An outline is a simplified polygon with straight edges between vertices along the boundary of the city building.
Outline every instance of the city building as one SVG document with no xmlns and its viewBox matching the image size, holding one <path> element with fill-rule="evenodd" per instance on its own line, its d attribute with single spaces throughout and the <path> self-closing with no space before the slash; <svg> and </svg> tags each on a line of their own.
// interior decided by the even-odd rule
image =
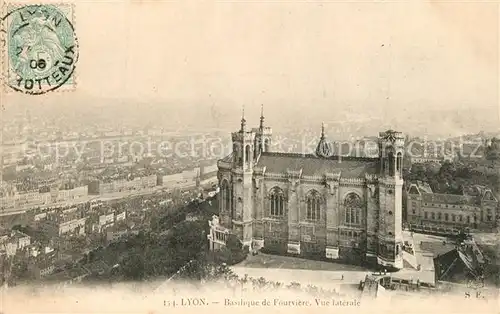
<svg viewBox="0 0 500 314">
<path fill-rule="evenodd" d="M 390 268 L 403 268 L 402 204 L 403 190 L 402 168 L 404 151 L 404 137 L 402 133 L 394 131 L 381 132 L 378 137 L 379 153 L 375 158 L 334 156 L 331 143 L 326 140 L 323 129 L 315 154 L 298 154 L 271 152 L 272 129 L 264 126 L 264 118 L 261 114 L 260 127 L 248 130 L 243 116 L 240 130 L 232 133 L 233 150 L 231 154 L 218 161 L 218 170 L 220 212 L 218 217 L 210 222 L 211 231 L 208 236 L 212 249 L 223 244 L 229 232 L 236 235 L 242 243 L 253 249 L 263 249 L 274 253 L 326 258 L 351 262 L 364 261 Z"/>
<path fill-rule="evenodd" d="M 435 258 L 435 265 L 437 266 L 436 273 L 437 279 L 442 281 L 457 282 L 461 282 L 480 279 L 484 275 L 483 272 L 485 261 L 482 253 L 473 239 L 464 241 L 461 245 L 450 251 Z"/>
<path fill-rule="evenodd" d="M 98 219 L 98 223 L 93 225 L 93 231 L 96 232 L 102 232 L 108 228 L 112 227 L 114 225 L 115 221 L 115 213 L 111 211 L 103 211 L 103 213 L 99 215 Z"/>
<path fill-rule="evenodd" d="M 88 187 L 89 186 L 85 185 L 83 186 L 79 186 L 70 188 L 60 189 L 57 192 L 57 202 L 61 202 L 75 200 L 89 196 L 88 195 Z"/>
<path fill-rule="evenodd" d="M 446 194 L 434 193 L 427 183 L 419 182 L 415 182 L 407 185 L 405 192 L 407 211 L 407 221 L 411 229 L 417 231 L 426 231 L 447 234 L 457 233 L 466 228 L 473 229 L 479 229 L 487 227 L 493 227 L 496 222 L 496 217 L 500 218 L 500 214 L 498 210 L 498 202 L 491 189 L 477 185 L 465 188 L 463 195 Z"/>
<path fill-rule="evenodd" d="M 55 272 L 55 259 L 51 257 L 41 257 L 30 261 L 28 264 L 28 270 L 32 277 L 36 279 L 40 279 L 48 276 Z"/>
<path fill-rule="evenodd" d="M 123 211 L 119 213 L 116 213 L 115 221 L 117 222 L 126 220 L 126 211 Z"/>
<path fill-rule="evenodd" d="M 102 200 L 91 200 L 90 202 L 90 206 L 89 210 L 92 211 L 97 210 L 102 207 L 103 203 Z"/>
<path fill-rule="evenodd" d="M 193 168 L 195 169 L 183 170 L 182 172 L 178 173 L 171 174 L 158 176 L 158 184 L 165 187 L 174 187 L 178 188 L 185 187 L 191 187 L 196 185 L 196 180 L 200 175 L 200 168 Z"/>
<path fill-rule="evenodd" d="M 158 175 L 158 184 L 162 186 L 174 186 L 179 183 L 183 183 L 187 182 L 183 173 L 182 172 L 180 173 L 171 174 L 165 175 Z"/>
<path fill-rule="evenodd" d="M 98 194 L 102 195 L 112 193 L 130 191 L 146 189 L 153 188 L 157 185 L 158 180 L 156 175 L 151 175 L 149 176 L 139 177 L 128 179 L 108 180 L 107 182 L 101 181 L 94 181 L 89 184 L 89 194 Z"/>
<path fill-rule="evenodd" d="M 107 243 L 109 243 L 117 241 L 128 236 L 130 232 L 129 231 L 126 225 L 124 226 L 116 226 L 116 225 L 106 229 L 106 239 Z"/>
<path fill-rule="evenodd" d="M 33 207 L 63 202 L 78 200 L 88 196 L 88 185 L 62 189 L 46 187 L 38 189 L 27 190 L 19 191 L 14 187 L 10 185 L 4 184 L 4 186 L 0 188 L 0 206 L 4 209 L 12 209 L 20 207 Z"/>
<path fill-rule="evenodd" d="M 40 230 L 50 237 L 57 237 L 70 234 L 83 235 L 85 234 L 86 217 L 79 217 L 76 215 L 67 215 L 53 214 L 51 215 L 47 215 L 46 219 L 42 220 L 39 224 Z"/>
<path fill-rule="evenodd" d="M 0 251 L 5 250 L 6 256 L 12 256 L 27 247 L 31 244 L 31 238 L 27 235 L 17 230 L 13 230 L 8 233 L 3 233 L 0 237 Z"/>
</svg>

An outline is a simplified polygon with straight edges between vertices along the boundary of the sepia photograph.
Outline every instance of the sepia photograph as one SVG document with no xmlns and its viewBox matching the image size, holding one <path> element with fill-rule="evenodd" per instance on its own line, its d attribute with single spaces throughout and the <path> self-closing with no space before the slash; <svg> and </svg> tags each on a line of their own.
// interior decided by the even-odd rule
<svg viewBox="0 0 500 314">
<path fill-rule="evenodd" d="M 198 313 L 203 310 L 233 313 L 265 312 L 414 313 L 500 313 L 500 66 L 499 59 L 500 1 L 420 0 L 316 0 L 0 0 L 0 314 L 83 313 Z"/>
</svg>

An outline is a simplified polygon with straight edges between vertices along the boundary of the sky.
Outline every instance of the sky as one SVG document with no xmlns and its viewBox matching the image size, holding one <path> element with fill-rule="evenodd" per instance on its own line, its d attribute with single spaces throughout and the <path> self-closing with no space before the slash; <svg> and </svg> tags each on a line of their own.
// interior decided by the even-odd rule
<svg viewBox="0 0 500 314">
<path fill-rule="evenodd" d="M 487 119 L 487 126 L 494 127 L 499 121 L 498 5 L 494 2 L 420 1 L 277 1 L 83 1 L 75 5 L 75 28 L 79 43 L 79 58 L 76 71 L 77 89 L 71 92 L 32 96 L 9 93 L 4 98 L 6 106 L 34 106 L 42 104 L 78 104 L 88 98 L 103 108 L 112 104 L 150 103 L 168 108 L 170 103 L 179 102 L 202 107 L 217 105 L 218 110 L 239 114 L 243 105 L 250 114 L 257 115 L 263 103 L 270 119 L 278 120 L 283 112 L 295 115 L 314 117 L 315 122 L 325 116 L 332 120 L 346 119 L 345 111 L 355 116 L 364 116 L 418 126 L 419 121 L 411 121 L 410 116 L 425 120 L 426 114 L 438 115 L 442 112 L 469 112 L 453 120 L 459 126 L 469 120 L 471 108 Z"/>
</svg>

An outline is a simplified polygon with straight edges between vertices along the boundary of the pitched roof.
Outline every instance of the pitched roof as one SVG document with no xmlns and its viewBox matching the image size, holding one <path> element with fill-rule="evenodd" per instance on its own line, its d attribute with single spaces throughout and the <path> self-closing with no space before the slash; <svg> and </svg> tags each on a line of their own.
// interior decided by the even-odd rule
<svg viewBox="0 0 500 314">
<path fill-rule="evenodd" d="M 464 195 L 465 195 L 470 199 L 477 204 L 480 204 L 482 200 L 483 201 L 492 201 L 496 202 L 497 201 L 493 194 L 492 194 L 491 190 L 484 186 L 476 185 L 464 188 Z"/>
<path fill-rule="evenodd" d="M 408 191 L 409 194 L 420 194 L 420 193 L 416 185 L 411 185 Z"/>
<path fill-rule="evenodd" d="M 342 177 L 357 178 L 364 177 L 365 173 L 372 174 L 376 174 L 378 167 L 378 159 L 374 158 L 350 157 L 342 157 L 334 156 L 327 158 L 323 158 L 308 154 L 270 153 L 262 153 L 257 164 L 258 167 L 266 167 L 266 173 L 274 173 L 278 174 L 285 173 L 289 170 L 294 171 L 298 171 L 302 170 L 302 174 L 308 176 L 320 176 L 326 173 L 341 172 Z"/>
<path fill-rule="evenodd" d="M 435 261 L 440 265 L 439 270 L 438 276 L 440 280 L 449 280 L 458 275 L 463 275 L 463 269 L 457 267 L 456 269 L 457 263 L 461 263 L 464 267 L 467 274 L 477 278 L 480 272 L 477 262 L 474 260 L 473 256 L 464 250 L 459 248 L 456 248 L 448 252 L 435 258 Z"/>
<path fill-rule="evenodd" d="M 408 184 L 408 193 L 411 194 L 415 194 L 424 193 L 431 194 L 433 193 L 432 189 L 428 183 L 427 182 L 417 181 Z"/>
<path fill-rule="evenodd" d="M 465 205 L 470 203 L 469 199 L 465 196 L 461 195 L 449 194 L 427 193 L 422 193 L 422 200 L 426 202 L 439 203 L 445 204 L 460 205 Z"/>
</svg>

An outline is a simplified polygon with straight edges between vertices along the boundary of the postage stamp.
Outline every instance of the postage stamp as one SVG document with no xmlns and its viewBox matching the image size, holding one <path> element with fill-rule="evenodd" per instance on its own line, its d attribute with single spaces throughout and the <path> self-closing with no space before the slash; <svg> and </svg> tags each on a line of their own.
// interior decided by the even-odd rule
<svg viewBox="0 0 500 314">
<path fill-rule="evenodd" d="M 45 94 L 49 91 L 75 89 L 75 68 L 78 58 L 78 43 L 74 28 L 74 6 L 68 3 L 40 4 L 32 5 L 6 4 L 6 13 L 2 20 L 3 40 L 3 73 L 4 85 L 15 91 L 33 95 Z"/>
</svg>

